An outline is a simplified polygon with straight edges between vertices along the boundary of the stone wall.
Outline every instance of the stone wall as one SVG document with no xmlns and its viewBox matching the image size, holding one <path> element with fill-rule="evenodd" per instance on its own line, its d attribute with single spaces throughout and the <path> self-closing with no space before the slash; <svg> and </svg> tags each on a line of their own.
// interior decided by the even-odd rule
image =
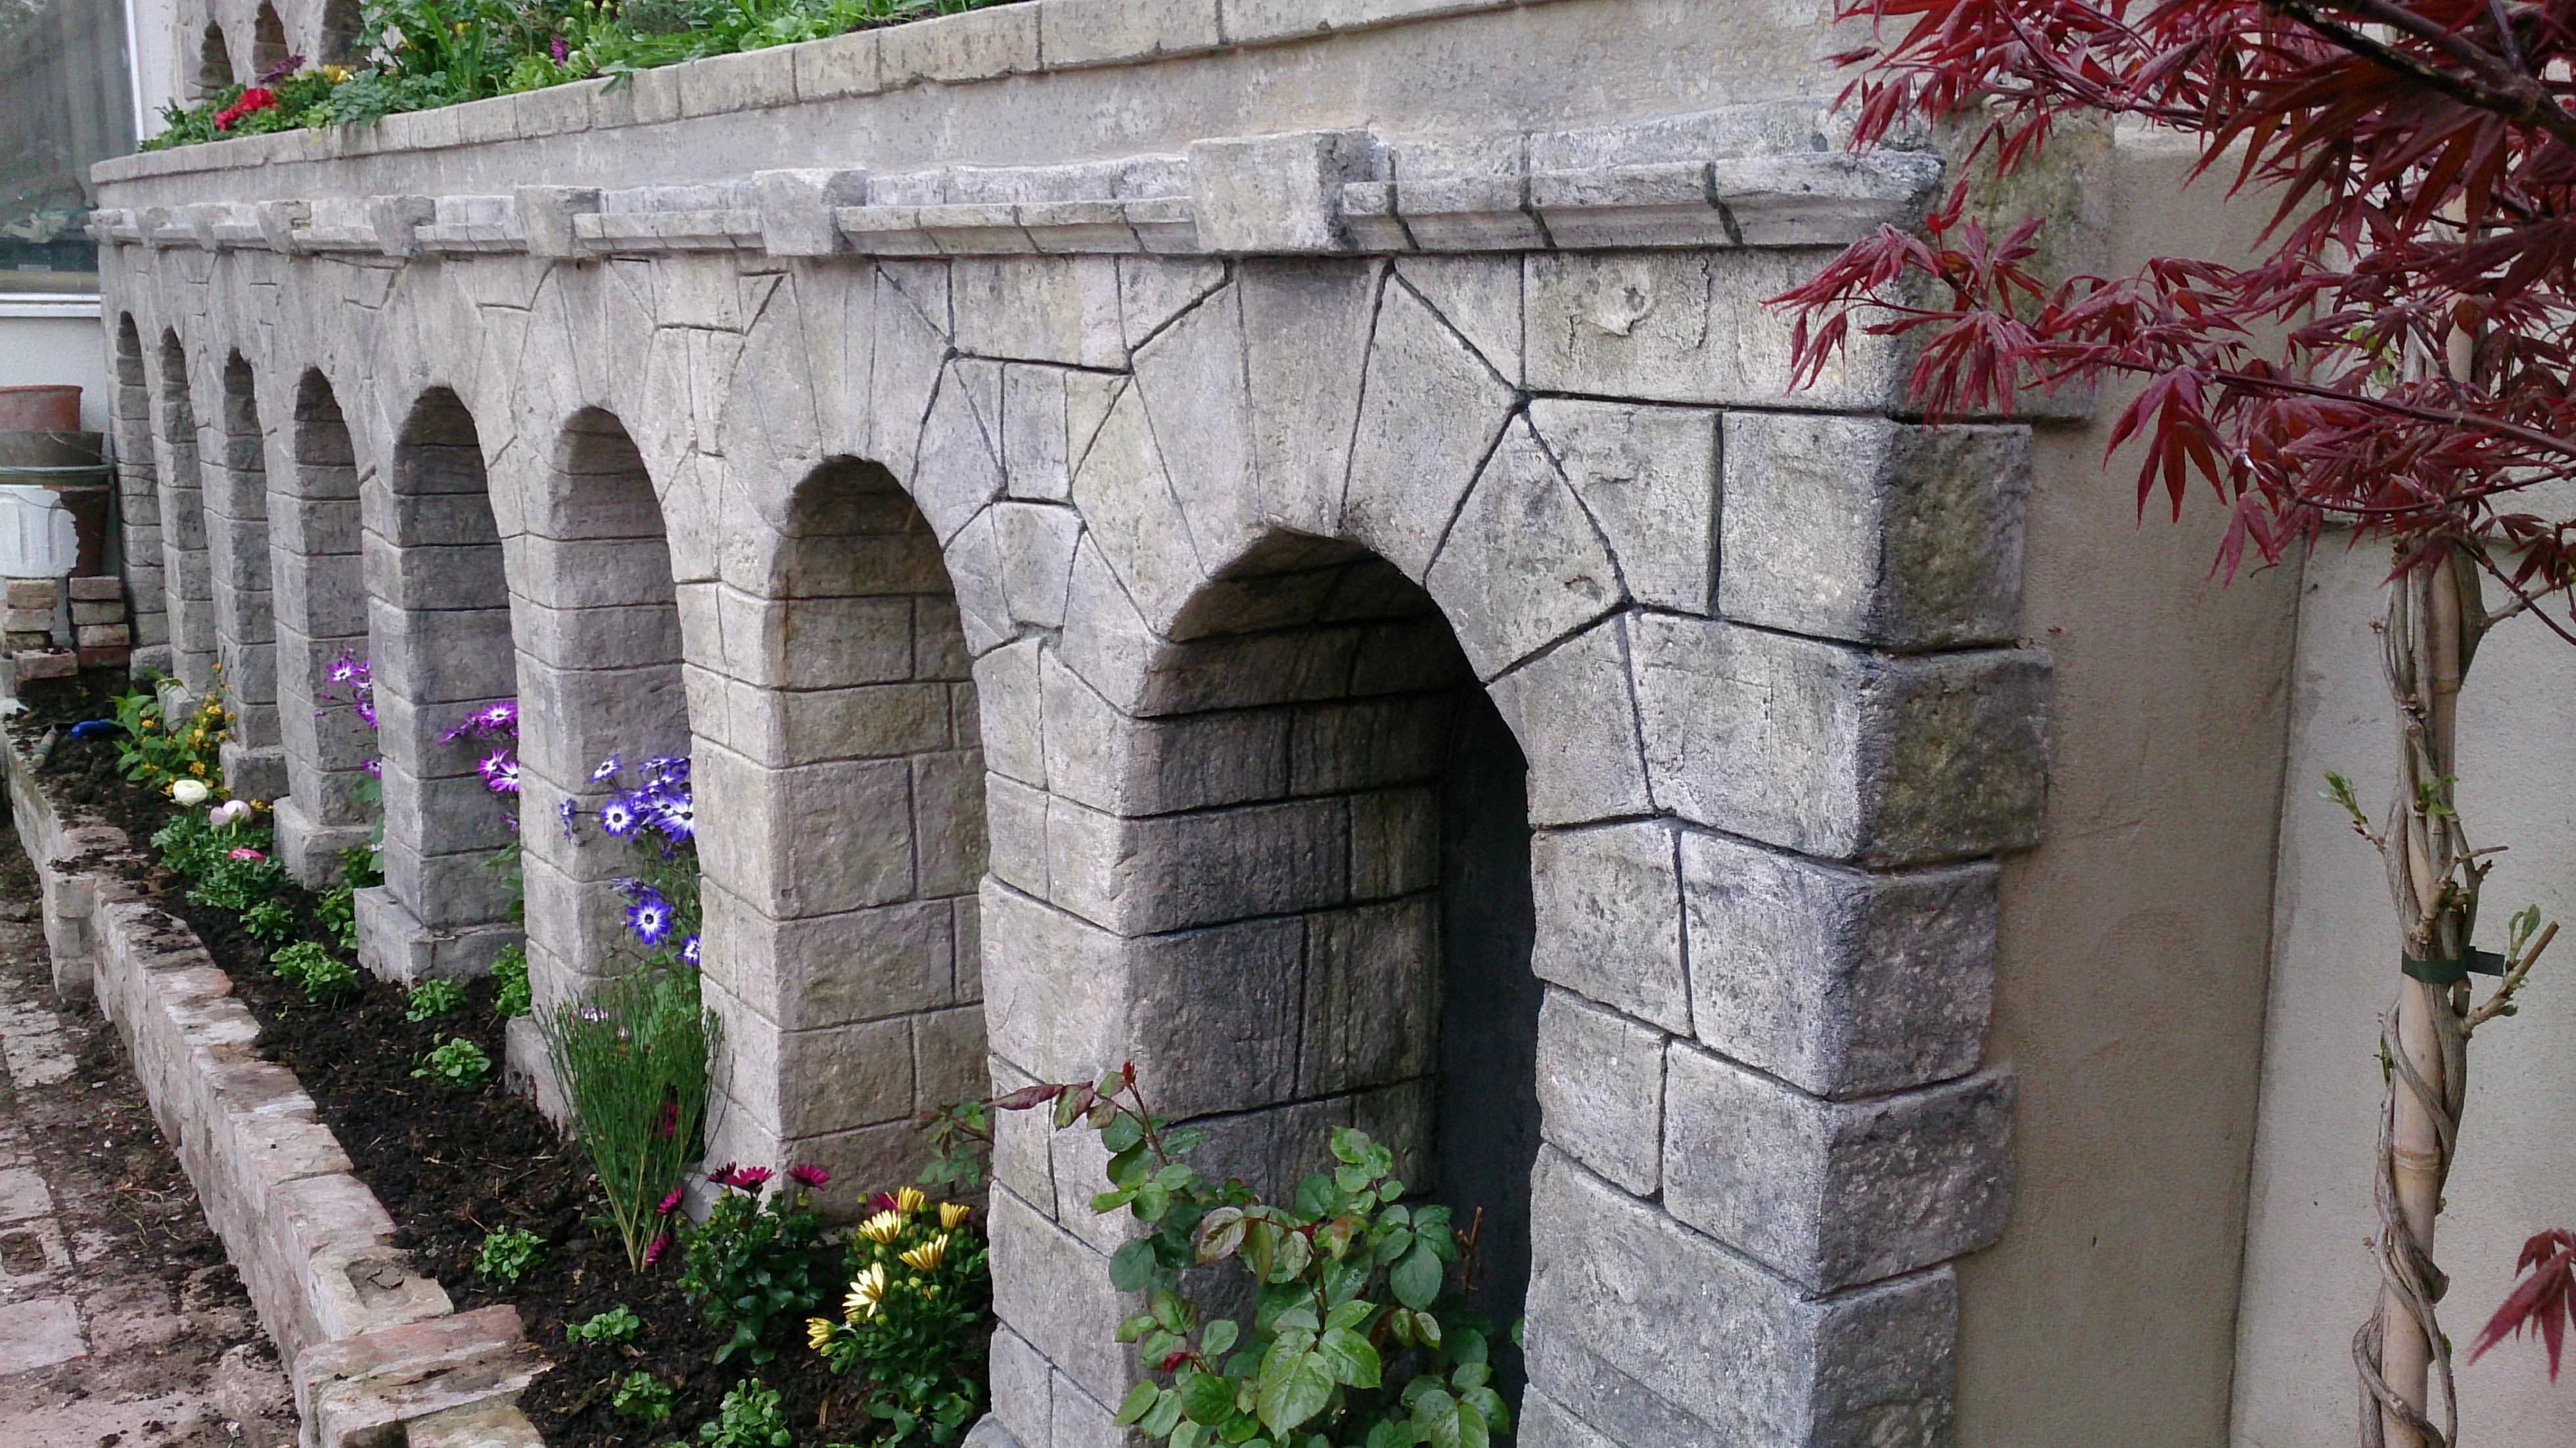
<svg viewBox="0 0 2576 1448">
<path fill-rule="evenodd" d="M 364 644 L 380 689 L 389 881 L 363 899 L 366 963 L 394 977 L 477 971 L 515 933 L 482 860 L 499 841 L 447 726 L 492 697 L 522 701 L 528 952 L 541 1003 L 566 1001 L 614 960 L 609 862 L 547 825 L 608 749 L 687 750 L 696 763 L 710 1000 L 726 1025 L 711 1157 L 823 1163 L 854 1188 L 910 1176 L 915 1111 L 985 1090 L 1138 1063 L 1163 1106 L 1211 1121 L 1210 1160 L 1275 1187 L 1341 1122 L 1395 1141 L 1430 1182 L 1445 1095 L 1534 1098 L 1525 1442 L 1935 1445 L 1952 1435 L 1955 1258 L 2001 1233 L 2010 1199 L 2011 1074 L 1981 1067 L 1996 934 L 1996 856 L 2037 838 L 2049 665 L 2017 642 L 2027 429 L 1898 419 L 1899 355 L 1865 338 L 1813 388 L 1792 393 L 1773 296 L 1867 227 L 1911 220 L 1943 172 L 1929 153 L 1844 154 L 1817 100 L 1837 38 L 1775 8 L 1659 0 L 1040 3 L 408 117 L 348 135 L 264 137 L 103 165 L 108 318 L 154 449 L 128 546 L 162 558 L 167 639 L 184 684 L 278 710 L 281 847 L 309 874 L 353 828 L 349 741 L 303 721 L 326 651 Z M 997 1149 L 995 1425 L 1029 1448 L 1107 1447 L 1129 1374 L 1104 1258 L 1121 1229 L 1084 1209 L 1096 1160 L 1012 1117 Z M 1442 819 L 1463 705 L 1494 710 L 1526 763 L 1528 1079 L 1462 1083 L 1440 1048 L 1443 986 L 1515 953 L 1441 925 L 1505 857 Z M 268 567 L 250 572 L 253 495 Z"/>
</svg>

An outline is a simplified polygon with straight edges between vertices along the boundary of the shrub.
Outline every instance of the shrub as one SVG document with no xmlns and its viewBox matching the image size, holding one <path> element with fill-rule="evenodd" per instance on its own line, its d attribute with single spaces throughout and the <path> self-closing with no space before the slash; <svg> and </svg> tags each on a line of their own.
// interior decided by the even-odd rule
<svg viewBox="0 0 2576 1448">
<path fill-rule="evenodd" d="M 720 1402 L 718 1419 L 702 1425 L 697 1436 L 700 1443 L 713 1448 L 793 1448 L 793 1435 L 786 1426 L 780 1393 L 763 1385 L 757 1378 L 746 1378 L 728 1391 Z"/>
<path fill-rule="evenodd" d="M 934 1109 L 920 1118 L 927 1137 L 929 1160 L 919 1178 L 920 1185 L 951 1194 L 971 1193 L 982 1187 L 992 1146 L 991 1106 L 985 1101 L 971 1101 Z"/>
<path fill-rule="evenodd" d="M 645 967 L 603 983 L 589 1002 L 560 1006 L 538 1016 L 550 1064 L 561 1082 L 584 1149 L 592 1163 L 634 1269 L 641 1272 L 661 1221 L 660 1203 L 676 1186 L 692 1153 L 705 1108 L 708 1064 L 719 1031 L 714 1017 L 700 1006 L 695 972 Z"/>
<path fill-rule="evenodd" d="M 472 1270 L 479 1276 L 514 1284 L 534 1266 L 542 1254 L 543 1241 L 533 1232 L 518 1228 L 499 1228 L 488 1231 L 475 1257 Z"/>
<path fill-rule="evenodd" d="M 632 1341 L 640 1329 L 640 1321 L 632 1310 L 621 1304 L 578 1324 L 568 1324 L 565 1330 L 568 1341 L 574 1344 L 620 1344 Z"/>
<path fill-rule="evenodd" d="M 756 1364 L 771 1361 L 776 1351 L 767 1340 L 773 1324 L 793 1321 L 817 1310 L 834 1290 L 849 1259 L 849 1248 L 824 1240 L 823 1220 L 812 1204 L 809 1187 L 821 1185 L 828 1175 L 816 1167 L 794 1167 L 787 1183 L 764 1199 L 761 1191 L 772 1175 L 767 1169 L 728 1166 L 708 1178 L 724 1190 L 703 1224 L 686 1230 L 681 1287 L 711 1327 L 728 1334 L 713 1356 L 719 1365 L 740 1351 Z"/>
<path fill-rule="evenodd" d="M 314 1000 L 326 1000 L 355 988 L 358 983 L 356 971 L 351 964 L 317 943 L 297 942 L 280 948 L 270 956 L 271 969 L 282 979 Z"/>
<path fill-rule="evenodd" d="M 515 943 L 505 947 L 497 954 L 491 971 L 498 987 L 494 1003 L 496 1012 L 506 1019 L 531 1014 L 532 996 L 524 947 Z"/>
<path fill-rule="evenodd" d="M 464 989 L 452 981 L 441 978 L 425 979 L 414 986 L 407 993 L 405 1016 L 407 1021 L 418 1023 L 446 1015 L 465 1005 L 466 997 Z"/>
<path fill-rule="evenodd" d="M 859 1224 L 850 1244 L 856 1268 L 837 1322 L 820 1316 L 807 1323 L 809 1345 L 823 1354 L 835 1372 L 858 1378 L 864 1410 L 885 1424 L 885 1445 L 954 1443 L 970 1428 L 983 1407 L 986 1376 L 982 1362 L 990 1336 L 990 1281 L 988 1249 L 967 1205 L 948 1201 L 933 1208 L 921 1192 L 910 1187 L 877 1199 L 878 1210 Z"/>
<path fill-rule="evenodd" d="M 431 1077 L 462 1090 L 481 1086 L 493 1067 L 490 1058 L 478 1045 L 462 1036 L 443 1039 L 421 1058 L 411 1075 L 415 1078 Z"/>
<path fill-rule="evenodd" d="M 194 780 L 218 800 L 226 795 L 220 768 L 220 748 L 233 719 L 222 706 L 220 687 L 210 690 L 190 714 L 177 721 L 163 721 L 158 696 L 150 690 L 116 697 L 113 705 L 119 726 L 119 765 L 127 778 L 159 794 L 169 794 L 180 780 Z"/>
<path fill-rule="evenodd" d="M 667 1421 L 672 1413 L 675 1391 L 672 1385 L 645 1371 L 636 1371 L 619 1380 L 612 1391 L 611 1407 L 619 1415 L 651 1427 Z"/>
<path fill-rule="evenodd" d="M 1144 1293 L 1149 1308 L 1120 1324 L 1119 1340 L 1136 1343 L 1144 1375 L 1119 1406 L 1116 1422 L 1176 1448 L 1264 1439 L 1305 1448 L 1481 1448 L 1510 1425 L 1506 1406 L 1490 1382 L 1485 1325 L 1468 1310 L 1464 1282 L 1451 1282 L 1462 1256 L 1448 1207 L 1407 1203 L 1388 1149 L 1349 1127 L 1332 1130 L 1333 1171 L 1304 1178 L 1288 1208 L 1265 1204 L 1238 1179 L 1216 1187 L 1183 1161 L 1202 1134 L 1149 1113 L 1131 1065 L 1100 1082 L 1028 1087 L 996 1103 L 1012 1110 L 1053 1102 L 1058 1130 L 1084 1120 L 1108 1149 L 1110 1190 L 1092 1198 L 1094 1212 L 1129 1211 L 1148 1232 L 1114 1253 L 1109 1272 L 1117 1290 Z M 1183 1288 L 1183 1271 L 1231 1260 L 1254 1279 L 1256 1308 L 1251 1324 L 1207 1314 Z"/>
</svg>

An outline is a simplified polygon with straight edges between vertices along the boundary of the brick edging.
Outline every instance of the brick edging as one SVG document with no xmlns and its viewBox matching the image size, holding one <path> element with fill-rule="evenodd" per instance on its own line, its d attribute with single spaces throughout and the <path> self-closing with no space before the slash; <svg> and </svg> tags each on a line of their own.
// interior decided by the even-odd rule
<svg viewBox="0 0 2576 1448">
<path fill-rule="evenodd" d="M 514 1403 L 545 1366 L 508 1304 L 458 1314 L 443 1288 L 392 1244 L 394 1221 L 366 1186 L 293 1072 L 257 1054 L 259 1026 L 188 925 L 148 902 L 143 887 L 114 868 L 138 855 L 123 832 L 96 819 L 69 815 L 44 794 L 28 756 L 11 740 L 5 758 L 13 822 L 41 884 L 43 922 L 58 994 L 95 1000 L 118 1033 L 162 1133 L 170 1142 L 290 1373 L 306 1448 L 375 1443 L 396 1426 L 415 1448 L 541 1448 L 541 1439 Z"/>
</svg>

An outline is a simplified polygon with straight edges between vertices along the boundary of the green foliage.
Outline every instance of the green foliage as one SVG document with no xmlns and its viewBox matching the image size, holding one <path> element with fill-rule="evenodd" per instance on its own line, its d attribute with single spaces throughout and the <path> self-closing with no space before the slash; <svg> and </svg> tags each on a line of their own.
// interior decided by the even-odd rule
<svg viewBox="0 0 2576 1448">
<path fill-rule="evenodd" d="M 162 720 L 158 696 L 149 690 L 116 697 L 113 705 L 119 726 L 119 766 L 126 778 L 164 796 L 182 779 L 193 779 L 207 788 L 213 801 L 227 797 L 220 768 L 220 747 L 232 723 L 218 689 L 211 690 L 191 714 L 173 724 Z"/>
<path fill-rule="evenodd" d="M 411 1075 L 415 1078 L 434 1078 L 460 1089 L 472 1089 L 481 1085 L 491 1072 L 492 1062 L 486 1053 L 472 1041 L 460 1036 L 444 1038 L 421 1058 Z"/>
<path fill-rule="evenodd" d="M 273 952 L 268 963 L 279 977 L 317 1001 L 327 1000 L 352 990 L 359 984 L 355 968 L 346 960 L 333 954 L 324 946 L 311 942 L 296 942 Z"/>
<path fill-rule="evenodd" d="M 295 934 L 296 918 L 293 909 L 283 901 L 271 899 L 257 903 L 242 912 L 240 924 L 247 934 L 264 944 L 273 945 L 291 938 Z"/>
<path fill-rule="evenodd" d="M 532 1009 L 532 993 L 528 977 L 528 965 L 523 945 L 514 943 L 502 948 L 495 958 L 492 973 L 498 987 L 495 1000 L 495 1011 L 505 1019 L 531 1014 Z"/>
<path fill-rule="evenodd" d="M 676 1185 L 693 1153 L 705 1106 L 709 1061 L 719 1033 L 715 1017 L 701 1007 L 694 971 L 645 967 L 605 982 L 590 1001 L 563 1005 L 538 1016 L 550 1063 L 565 1092 L 582 1144 L 593 1166 L 635 1271 L 643 1270 L 647 1247 L 660 1230 L 658 1204 Z"/>
<path fill-rule="evenodd" d="M 920 1184 L 953 1196 L 971 1193 L 981 1188 L 987 1171 L 992 1145 L 991 1105 L 983 1101 L 968 1101 L 934 1109 L 920 1118 L 927 1140 L 930 1159 L 918 1179 Z"/>
<path fill-rule="evenodd" d="M 757 1378 L 746 1378 L 728 1391 L 720 1402 L 718 1418 L 701 1426 L 697 1441 L 712 1448 L 793 1448 L 794 1438 L 786 1424 L 780 1393 L 763 1385 Z"/>
<path fill-rule="evenodd" d="M 1491 1385 L 1485 1326 L 1469 1311 L 1457 1268 L 1462 1255 L 1447 1207 L 1407 1202 L 1388 1149 L 1349 1127 L 1332 1131 L 1333 1171 L 1302 1180 L 1289 1207 L 1265 1204 L 1239 1180 L 1213 1185 L 1182 1159 L 1200 1144 L 1201 1133 L 1149 1113 L 1131 1066 L 1096 1083 L 1036 1086 L 1002 1099 L 1005 1108 L 1026 1109 L 1052 1101 L 1058 1130 L 1085 1121 L 1109 1152 L 1110 1190 L 1092 1198 L 1095 1212 L 1126 1210 L 1149 1232 L 1114 1253 L 1109 1272 L 1118 1290 L 1144 1293 L 1148 1308 L 1120 1324 L 1119 1340 L 1136 1343 L 1145 1376 L 1119 1406 L 1116 1421 L 1172 1448 L 1201 1448 L 1212 1443 L 1288 1448 L 1483 1448 L 1510 1424 L 1505 1403 Z M 1183 1272 L 1230 1260 L 1254 1279 L 1253 1321 L 1209 1317 L 1182 1285 Z"/>
<path fill-rule="evenodd" d="M 501 1228 L 488 1231 L 476 1255 L 472 1270 L 479 1276 L 515 1285 L 536 1264 L 542 1254 L 543 1242 L 535 1233 L 519 1228 Z"/>
<path fill-rule="evenodd" d="M 989 1256 L 965 1203 L 930 1204 L 920 1191 L 907 1188 L 878 1201 L 882 1209 L 860 1223 L 849 1244 L 857 1267 L 837 1321 L 818 1317 L 808 1322 L 808 1344 L 824 1355 L 834 1371 L 858 1379 L 864 1411 L 885 1425 L 880 1448 L 955 1444 L 983 1411 L 987 1376 L 983 1358 L 991 1333 Z"/>
<path fill-rule="evenodd" d="M 465 1004 L 466 996 L 463 988 L 452 981 L 440 978 L 420 981 L 407 992 L 405 1016 L 407 1021 L 418 1023 L 447 1015 Z"/>
<path fill-rule="evenodd" d="M 802 1186 L 787 1185 L 763 1199 L 760 1191 L 766 1172 L 746 1174 L 729 1167 L 710 1178 L 725 1188 L 703 1224 L 687 1229 L 680 1286 L 710 1326 L 728 1335 L 713 1357 L 720 1365 L 740 1351 L 753 1363 L 766 1363 L 775 1356 L 772 1328 L 814 1312 L 827 1300 L 848 1260 L 848 1248 L 824 1240 L 822 1219 Z"/>
<path fill-rule="evenodd" d="M 620 1304 L 579 1324 L 568 1324 L 565 1329 L 567 1340 L 574 1344 L 623 1344 L 633 1340 L 640 1329 L 640 1321 L 634 1312 L 625 1305 Z"/>
<path fill-rule="evenodd" d="M 617 1381 L 611 1396 L 611 1408 L 620 1416 L 651 1427 L 666 1422 L 672 1414 L 675 1389 L 671 1384 L 645 1371 L 635 1371 Z"/>
</svg>

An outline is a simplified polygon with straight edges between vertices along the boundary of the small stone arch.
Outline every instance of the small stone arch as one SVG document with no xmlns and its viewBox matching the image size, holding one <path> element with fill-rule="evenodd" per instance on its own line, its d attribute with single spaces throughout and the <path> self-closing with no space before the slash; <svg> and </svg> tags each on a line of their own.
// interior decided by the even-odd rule
<svg viewBox="0 0 2576 1448">
<path fill-rule="evenodd" d="M 113 351 L 114 389 L 111 408 L 116 453 L 123 560 L 135 647 L 131 665 L 137 677 L 169 670 L 169 622 L 164 601 L 163 534 L 150 383 L 139 327 L 131 311 L 118 315 Z"/>
<path fill-rule="evenodd" d="M 370 806 L 361 798 L 369 764 L 378 754 L 374 733 L 351 708 L 348 683 L 332 683 L 331 672 L 342 659 L 363 660 L 369 651 L 359 460 L 335 390 L 320 368 L 308 368 L 298 381 L 294 401 L 290 468 L 271 479 L 270 510 L 280 729 L 286 759 L 287 793 L 275 803 L 280 857 L 301 880 L 317 885 L 337 875 L 342 851 L 368 843 Z"/>
<path fill-rule="evenodd" d="M 817 465 L 795 484 L 768 572 L 750 583 L 685 584 L 691 615 L 721 617 L 723 648 L 691 647 L 692 696 L 733 699 L 720 724 L 700 727 L 698 747 L 708 914 L 707 992 L 727 1023 L 724 1093 L 710 1154 L 743 1161 L 812 1161 L 834 1171 L 833 1207 L 852 1211 L 867 1192 L 912 1179 L 921 1165 L 916 1113 L 983 1095 L 986 1081 L 977 891 L 986 866 L 985 774 L 977 694 L 953 587 L 928 521 L 883 466 L 844 456 Z"/>
<path fill-rule="evenodd" d="M 294 59 L 287 38 L 283 21 L 272 3 L 262 0 L 254 16 L 250 81 L 262 82 L 286 69 Z"/>
<path fill-rule="evenodd" d="M 481 437 L 474 418 L 453 389 L 435 385 L 418 396 L 397 432 L 388 476 L 362 478 L 359 485 L 368 646 L 381 729 L 385 884 L 360 893 L 361 957 L 376 974 L 401 981 L 479 973 L 521 932 L 508 919 L 513 894 L 491 855 L 512 838 L 508 819 L 481 784 L 472 743 L 441 737 L 467 716 L 520 690 L 511 638 L 511 599 Z"/>
<path fill-rule="evenodd" d="M 286 790 L 285 762 L 279 734 L 267 502 L 266 438 L 259 411 L 254 371 L 242 352 L 228 355 L 221 377 L 220 431 L 222 450 L 213 485 L 204 494 L 218 661 L 233 722 L 222 752 L 226 783 L 240 797 L 270 801 Z"/>
<path fill-rule="evenodd" d="M 219 22 L 209 21 L 202 32 L 195 78 L 195 94 L 200 99 L 215 96 L 238 82 L 226 37 Z"/>
<path fill-rule="evenodd" d="M 187 353 L 175 330 L 163 335 L 159 366 L 162 522 L 165 594 L 168 609 L 172 675 L 190 696 L 203 696 L 213 685 L 217 643 L 206 511 L 199 460 L 198 418 L 191 397 Z"/>
<path fill-rule="evenodd" d="M 364 47 L 359 36 L 362 19 L 360 0 L 326 0 L 321 13 L 318 60 L 324 63 L 349 64 L 362 60 Z"/>
</svg>

